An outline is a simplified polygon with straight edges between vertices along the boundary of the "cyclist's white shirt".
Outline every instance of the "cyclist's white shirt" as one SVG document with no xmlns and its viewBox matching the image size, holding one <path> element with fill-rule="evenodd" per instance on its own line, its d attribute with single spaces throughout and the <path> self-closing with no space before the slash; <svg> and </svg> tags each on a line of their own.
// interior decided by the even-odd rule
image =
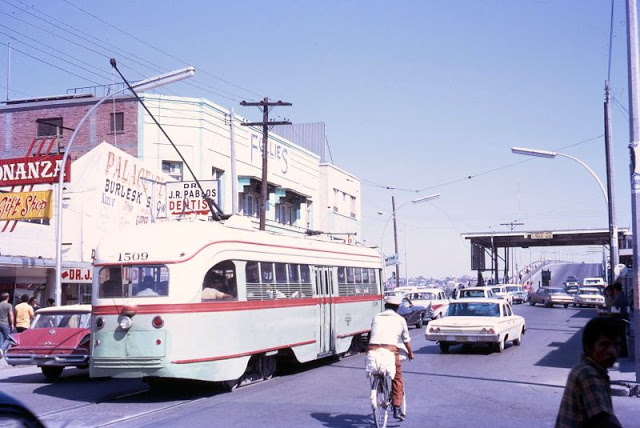
<svg viewBox="0 0 640 428">
<path fill-rule="evenodd" d="M 371 326 L 371 336 L 369 340 L 369 344 L 388 345 L 394 345 L 401 349 L 406 350 L 404 342 L 409 342 L 410 338 L 407 324 L 404 318 L 391 309 L 386 310 L 374 316 Z"/>
</svg>

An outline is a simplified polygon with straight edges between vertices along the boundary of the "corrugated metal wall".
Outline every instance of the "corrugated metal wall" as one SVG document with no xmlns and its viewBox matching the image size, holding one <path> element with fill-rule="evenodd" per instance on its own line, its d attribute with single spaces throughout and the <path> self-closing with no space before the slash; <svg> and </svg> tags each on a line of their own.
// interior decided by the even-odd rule
<svg viewBox="0 0 640 428">
<path fill-rule="evenodd" d="M 326 162 L 325 147 L 325 123 L 321 122 L 313 123 L 298 123 L 290 125 L 274 125 L 271 131 L 320 156 L 322 162 Z"/>
</svg>

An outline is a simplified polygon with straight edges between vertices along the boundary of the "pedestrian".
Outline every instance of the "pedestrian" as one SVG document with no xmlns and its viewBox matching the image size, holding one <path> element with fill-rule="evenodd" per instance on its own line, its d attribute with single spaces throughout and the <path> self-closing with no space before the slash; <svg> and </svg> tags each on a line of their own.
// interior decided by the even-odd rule
<svg viewBox="0 0 640 428">
<path fill-rule="evenodd" d="M 612 316 L 617 319 L 619 329 L 621 336 L 621 342 L 620 357 L 628 357 L 627 340 L 626 341 L 627 325 L 629 320 L 628 305 L 627 297 L 623 290 L 621 282 L 615 282 L 613 285 L 613 289 L 614 293 L 611 308 Z"/>
<path fill-rule="evenodd" d="M 611 310 L 614 298 L 614 289 L 612 285 L 610 285 L 605 288 L 604 293 L 604 297 L 605 301 L 604 310 L 607 312 L 611 312 Z"/>
<path fill-rule="evenodd" d="M 37 302 L 37 300 L 35 296 L 34 296 L 29 299 L 28 304 L 32 306 L 34 312 L 40 309 L 40 305 Z"/>
<path fill-rule="evenodd" d="M 9 302 L 10 296 L 8 292 L 3 292 L 0 295 L 0 358 L 2 358 L 9 345 L 9 337 L 14 324 L 13 306 Z"/>
<path fill-rule="evenodd" d="M 21 303 L 15 306 L 15 324 L 17 332 L 20 333 L 30 328 L 30 324 L 34 317 L 34 312 L 32 306 L 28 302 L 30 297 L 26 294 L 21 295 Z"/>
<path fill-rule="evenodd" d="M 46 304 L 47 307 L 51 307 L 55 306 L 55 300 L 52 298 L 48 298 Z"/>
<path fill-rule="evenodd" d="M 614 413 L 611 395 L 610 381 L 607 370 L 616 362 L 621 339 L 615 320 L 607 317 L 595 317 L 588 322 L 583 330 L 582 343 L 584 353 L 581 357 L 579 363 L 574 366 L 569 374 L 564 391 L 556 421 L 556 428 L 573 427 L 622 427 Z"/>
</svg>

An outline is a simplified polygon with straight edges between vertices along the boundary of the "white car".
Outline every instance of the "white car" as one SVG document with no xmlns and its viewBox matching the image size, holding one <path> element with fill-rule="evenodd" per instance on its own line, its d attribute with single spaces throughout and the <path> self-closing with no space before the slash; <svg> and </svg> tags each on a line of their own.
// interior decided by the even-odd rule
<svg viewBox="0 0 640 428">
<path fill-rule="evenodd" d="M 604 280 L 600 277 L 587 277 L 589 278 L 584 278 L 582 284 L 583 287 L 606 287 L 606 284 Z"/>
<path fill-rule="evenodd" d="M 525 321 L 523 317 L 514 314 L 511 305 L 503 299 L 467 298 L 450 303 L 447 315 L 443 319 L 431 321 L 426 329 L 425 336 L 427 340 L 438 342 L 441 352 L 446 353 L 453 344 L 472 344 L 481 343 L 493 346 L 496 351 L 502 352 L 507 342 L 512 341 L 514 345 L 520 346 L 525 330 Z"/>
<path fill-rule="evenodd" d="M 604 296 L 600 293 L 601 288 L 591 287 L 580 287 L 577 292 L 574 296 L 574 301 L 573 306 L 583 307 L 584 306 L 600 307 L 604 307 L 605 303 Z"/>
<path fill-rule="evenodd" d="M 512 304 L 519 303 L 525 303 L 528 299 L 528 293 L 525 291 L 523 286 L 518 284 L 505 284 L 507 290 L 512 296 Z"/>
<path fill-rule="evenodd" d="M 508 291 L 507 286 L 506 284 L 499 284 L 491 286 L 491 288 L 493 292 L 496 297 L 501 298 L 507 301 L 508 303 L 513 304 L 513 295 Z"/>
<path fill-rule="evenodd" d="M 462 288 L 457 291 L 457 298 L 496 298 L 491 287 L 468 287 L 466 288 Z"/>
<path fill-rule="evenodd" d="M 415 304 L 423 306 L 431 309 L 431 318 L 436 319 L 441 318 L 446 315 L 449 305 L 449 301 L 446 297 L 444 290 L 437 288 L 420 288 L 407 293 L 406 296 Z"/>
</svg>

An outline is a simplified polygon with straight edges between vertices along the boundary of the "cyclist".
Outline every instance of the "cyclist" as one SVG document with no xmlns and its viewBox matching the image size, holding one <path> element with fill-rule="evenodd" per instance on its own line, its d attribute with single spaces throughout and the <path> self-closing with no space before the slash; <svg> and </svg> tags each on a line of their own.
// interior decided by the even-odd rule
<svg viewBox="0 0 640 428">
<path fill-rule="evenodd" d="M 400 358 L 400 351 L 407 353 L 409 359 L 413 359 L 414 355 L 412 349 L 407 324 L 404 318 L 397 313 L 398 308 L 402 303 L 402 298 L 398 296 L 390 296 L 385 299 L 385 311 L 375 315 L 372 321 L 370 339 L 367 351 L 382 348 L 388 349 L 395 354 L 395 359 L 396 373 L 392 383 L 392 398 L 393 414 L 394 418 L 401 420 L 405 420 L 405 415 L 402 410 L 404 390 Z"/>
</svg>

